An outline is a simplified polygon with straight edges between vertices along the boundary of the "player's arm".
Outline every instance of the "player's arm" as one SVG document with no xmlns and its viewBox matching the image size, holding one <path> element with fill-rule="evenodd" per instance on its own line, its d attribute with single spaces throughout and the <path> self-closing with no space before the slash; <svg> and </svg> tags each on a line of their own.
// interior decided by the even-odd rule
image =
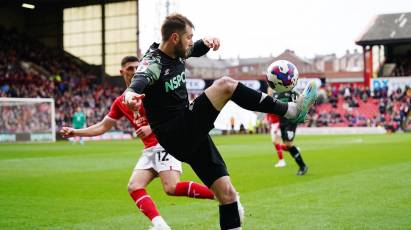
<svg viewBox="0 0 411 230">
<path fill-rule="evenodd" d="M 124 102 L 131 110 L 136 111 L 141 105 L 141 99 L 144 98 L 144 94 L 142 94 L 145 88 L 150 85 L 154 84 L 154 82 L 158 80 L 160 76 L 161 68 L 159 64 L 154 61 L 148 60 L 143 59 L 140 63 L 136 73 L 133 77 L 130 86 L 126 89 L 125 93 Z"/>
<path fill-rule="evenodd" d="M 107 116 L 104 119 L 98 123 L 86 128 L 80 129 L 75 129 L 71 127 L 63 127 L 60 131 L 60 135 L 61 133 L 62 137 L 67 138 L 77 136 L 87 136 L 87 137 L 100 135 L 106 132 L 112 128 L 115 124 L 116 120 L 112 119 Z"/>
<path fill-rule="evenodd" d="M 204 55 L 211 49 L 213 49 L 215 52 L 220 46 L 220 42 L 218 38 L 206 37 L 195 42 L 192 47 L 190 51 L 188 56 L 191 57 L 199 57 Z"/>
<path fill-rule="evenodd" d="M 148 125 L 144 125 L 146 126 L 142 126 L 136 130 L 136 133 L 138 137 L 142 139 L 148 136 L 152 133 L 152 130 L 150 126 Z"/>
</svg>

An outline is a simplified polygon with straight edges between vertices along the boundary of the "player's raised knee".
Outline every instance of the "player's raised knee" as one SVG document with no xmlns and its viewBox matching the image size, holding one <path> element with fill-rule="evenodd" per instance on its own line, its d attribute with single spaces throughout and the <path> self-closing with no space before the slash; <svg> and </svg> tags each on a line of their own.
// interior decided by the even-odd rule
<svg viewBox="0 0 411 230">
<path fill-rule="evenodd" d="M 213 83 L 213 86 L 217 87 L 220 91 L 220 93 L 228 94 L 232 94 L 234 91 L 237 84 L 237 81 L 228 76 L 224 76 L 220 78 Z"/>
</svg>

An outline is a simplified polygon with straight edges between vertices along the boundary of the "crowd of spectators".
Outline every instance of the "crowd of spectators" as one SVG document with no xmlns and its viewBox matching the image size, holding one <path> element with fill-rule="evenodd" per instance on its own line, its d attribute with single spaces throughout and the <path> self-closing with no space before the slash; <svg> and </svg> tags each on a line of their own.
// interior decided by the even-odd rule
<svg viewBox="0 0 411 230">
<path fill-rule="evenodd" d="M 51 104 L 43 103 L 31 103 L 17 102 L 19 103 L 12 102 L 8 102 L 0 107 L 0 113 L 3 119 L 0 123 L 0 131 L 2 132 L 6 131 L 12 133 L 26 133 L 33 132 L 38 133 L 51 132 L 51 126 L 50 122 L 51 118 L 51 110 L 50 108 Z"/>
<path fill-rule="evenodd" d="M 392 132 L 404 129 L 404 122 L 407 117 L 411 107 L 411 90 L 407 85 L 404 90 L 399 88 L 389 94 L 388 87 L 374 89 L 372 94 L 368 87 L 350 85 L 328 86 L 320 88 L 319 98 L 315 107 L 310 112 L 310 117 L 308 125 L 313 127 L 330 126 L 369 127 L 374 127 L 381 126 Z"/>
<path fill-rule="evenodd" d="M 56 127 L 71 126 L 71 120 L 76 108 L 80 107 L 87 117 L 87 126 L 96 123 L 102 119 L 108 111 L 115 98 L 122 93 L 124 89 L 118 87 L 114 87 L 106 83 L 99 83 L 96 77 L 87 71 L 87 67 L 83 67 L 62 51 L 57 51 L 46 47 L 39 42 L 31 39 L 28 35 L 20 33 L 14 30 L 5 29 L 0 27 L 0 97 L 39 98 L 54 98 L 55 102 Z M 31 126 L 25 124 L 31 123 L 41 122 L 41 120 L 29 120 L 24 122 L 20 121 L 19 125 L 13 122 L 19 117 L 33 118 L 29 116 L 23 116 L 22 109 L 1 108 L 1 116 L 4 118 L 11 114 L 13 119 L 3 119 L 0 128 L 0 133 L 11 133 L 17 131 L 21 131 L 25 132 L 29 131 L 34 132 Z M 114 129 L 132 131 L 127 121 L 120 121 Z M 49 120 L 46 120 L 47 124 L 36 124 L 41 127 L 49 126 Z M 24 125 L 28 127 L 23 128 Z"/>
</svg>

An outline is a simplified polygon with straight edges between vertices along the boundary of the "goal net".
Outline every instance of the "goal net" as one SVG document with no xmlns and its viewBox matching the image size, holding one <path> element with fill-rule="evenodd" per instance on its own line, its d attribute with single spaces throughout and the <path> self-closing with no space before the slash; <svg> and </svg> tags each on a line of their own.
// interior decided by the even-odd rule
<svg viewBox="0 0 411 230">
<path fill-rule="evenodd" d="M 54 99 L 50 98 L 0 98 L 0 143 L 9 142 L 54 142 L 56 138 L 55 132 L 55 114 Z"/>
</svg>

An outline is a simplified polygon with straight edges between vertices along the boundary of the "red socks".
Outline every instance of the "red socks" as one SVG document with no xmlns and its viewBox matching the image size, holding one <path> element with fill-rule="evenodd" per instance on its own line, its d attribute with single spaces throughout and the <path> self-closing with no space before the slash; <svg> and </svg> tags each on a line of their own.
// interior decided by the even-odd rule
<svg viewBox="0 0 411 230">
<path fill-rule="evenodd" d="M 194 198 L 214 199 L 214 193 L 205 186 L 191 181 L 187 182 L 180 182 L 176 185 L 175 194 L 177 196 L 186 196 Z M 139 189 L 130 193 L 130 195 L 135 202 L 140 211 L 145 215 L 151 220 L 156 216 L 160 216 L 159 212 L 156 207 L 156 206 L 151 198 L 147 193 L 145 189 Z"/>
<path fill-rule="evenodd" d="M 281 144 L 275 144 L 275 146 L 278 156 L 279 160 L 282 160 L 283 158 L 283 149 Z"/>
<path fill-rule="evenodd" d="M 153 201 L 149 195 L 147 194 L 145 189 L 139 189 L 130 193 L 130 195 L 135 202 L 140 211 L 145 215 L 151 220 L 155 217 L 160 215 Z"/>
<path fill-rule="evenodd" d="M 181 182 L 177 183 L 175 191 L 175 196 L 186 196 L 194 198 L 207 199 L 214 199 L 214 193 L 209 189 L 205 186 L 192 181 L 188 181 L 186 182 Z"/>
<path fill-rule="evenodd" d="M 288 147 L 284 144 L 281 144 L 281 148 L 286 151 L 289 151 Z"/>
</svg>

